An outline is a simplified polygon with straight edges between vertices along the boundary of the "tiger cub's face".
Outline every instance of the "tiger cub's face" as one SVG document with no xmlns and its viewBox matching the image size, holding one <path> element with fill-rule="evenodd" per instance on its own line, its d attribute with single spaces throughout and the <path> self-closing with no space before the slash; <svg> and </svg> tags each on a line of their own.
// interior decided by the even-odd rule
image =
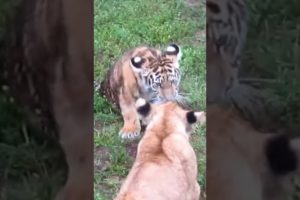
<svg viewBox="0 0 300 200">
<path fill-rule="evenodd" d="M 167 101 L 180 101 L 179 88 L 180 79 L 181 77 L 179 67 L 179 62 L 181 58 L 181 52 L 180 47 L 175 44 L 171 44 L 165 51 L 160 51 L 156 49 L 148 48 L 142 49 L 136 53 L 132 55 L 130 62 L 132 68 L 142 93 L 143 94 L 147 94 L 148 98 L 146 99 L 153 103 L 161 103 Z"/>
</svg>

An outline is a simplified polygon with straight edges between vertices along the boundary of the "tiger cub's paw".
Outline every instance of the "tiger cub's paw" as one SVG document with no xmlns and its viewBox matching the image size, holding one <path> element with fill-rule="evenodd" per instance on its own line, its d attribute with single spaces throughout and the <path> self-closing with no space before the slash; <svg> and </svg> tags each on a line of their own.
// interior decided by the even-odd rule
<svg viewBox="0 0 300 200">
<path fill-rule="evenodd" d="M 130 124 L 124 124 L 124 125 L 121 130 L 120 129 L 119 135 L 122 139 L 129 140 L 137 139 L 140 135 L 141 131 L 141 129 L 140 125 Z"/>
</svg>

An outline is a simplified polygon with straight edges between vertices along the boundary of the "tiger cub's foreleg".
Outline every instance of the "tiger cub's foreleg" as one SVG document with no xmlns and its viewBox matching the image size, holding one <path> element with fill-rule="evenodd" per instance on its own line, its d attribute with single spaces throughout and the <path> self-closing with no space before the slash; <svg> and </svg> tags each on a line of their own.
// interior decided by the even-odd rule
<svg viewBox="0 0 300 200">
<path fill-rule="evenodd" d="M 131 99 L 131 98 L 125 97 L 127 96 L 120 95 L 119 98 L 120 102 L 120 106 L 124 124 L 119 133 L 119 136 L 123 139 L 133 139 L 137 138 L 140 134 L 141 130 L 141 127 L 138 115 L 134 102 L 135 102 L 133 98 L 132 99 L 132 101 L 128 100 Z"/>
</svg>

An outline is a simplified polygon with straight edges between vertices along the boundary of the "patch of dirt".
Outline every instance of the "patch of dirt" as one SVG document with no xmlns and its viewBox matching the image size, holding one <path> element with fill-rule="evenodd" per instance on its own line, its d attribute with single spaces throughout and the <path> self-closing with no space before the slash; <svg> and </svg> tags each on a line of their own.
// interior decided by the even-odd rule
<svg viewBox="0 0 300 200">
<path fill-rule="evenodd" d="M 103 60 L 104 54 L 103 53 L 99 53 L 96 55 L 96 59 L 98 62 L 102 62 Z"/>
<path fill-rule="evenodd" d="M 96 132 L 100 132 L 103 126 L 103 125 L 100 120 L 96 120 L 95 122 L 94 120 L 94 129 Z"/>
<path fill-rule="evenodd" d="M 100 172 L 105 170 L 109 168 L 111 165 L 110 154 L 112 153 L 107 149 L 109 148 L 103 147 L 96 147 L 94 151 L 94 168 L 96 172 Z"/>
<path fill-rule="evenodd" d="M 202 29 L 204 30 L 198 30 L 195 35 L 196 39 L 199 41 L 203 41 L 205 39 L 206 35 L 206 29 Z"/>
<path fill-rule="evenodd" d="M 135 159 L 137 151 L 137 148 L 139 140 L 135 141 L 133 141 L 129 143 L 127 143 L 125 147 L 128 154 L 128 155 L 134 159 Z"/>
<path fill-rule="evenodd" d="M 200 44 L 204 44 L 206 39 L 206 30 L 204 29 L 202 30 L 200 30 L 196 31 L 195 35 L 193 37 L 193 46 L 199 46 Z"/>
</svg>

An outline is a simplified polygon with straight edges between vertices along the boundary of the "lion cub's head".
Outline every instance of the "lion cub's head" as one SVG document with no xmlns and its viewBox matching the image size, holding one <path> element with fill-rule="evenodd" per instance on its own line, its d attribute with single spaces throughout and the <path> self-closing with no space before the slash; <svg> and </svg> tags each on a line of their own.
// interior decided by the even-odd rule
<svg viewBox="0 0 300 200">
<path fill-rule="evenodd" d="M 168 132 L 183 131 L 189 133 L 194 129 L 195 125 L 199 123 L 204 124 L 206 120 L 205 112 L 199 112 L 186 110 L 182 108 L 179 104 L 170 101 L 162 104 L 151 104 L 144 99 L 140 97 L 136 102 L 136 106 L 138 114 L 143 124 L 147 126 L 147 129 L 161 129 L 163 130 L 168 129 Z"/>
</svg>

